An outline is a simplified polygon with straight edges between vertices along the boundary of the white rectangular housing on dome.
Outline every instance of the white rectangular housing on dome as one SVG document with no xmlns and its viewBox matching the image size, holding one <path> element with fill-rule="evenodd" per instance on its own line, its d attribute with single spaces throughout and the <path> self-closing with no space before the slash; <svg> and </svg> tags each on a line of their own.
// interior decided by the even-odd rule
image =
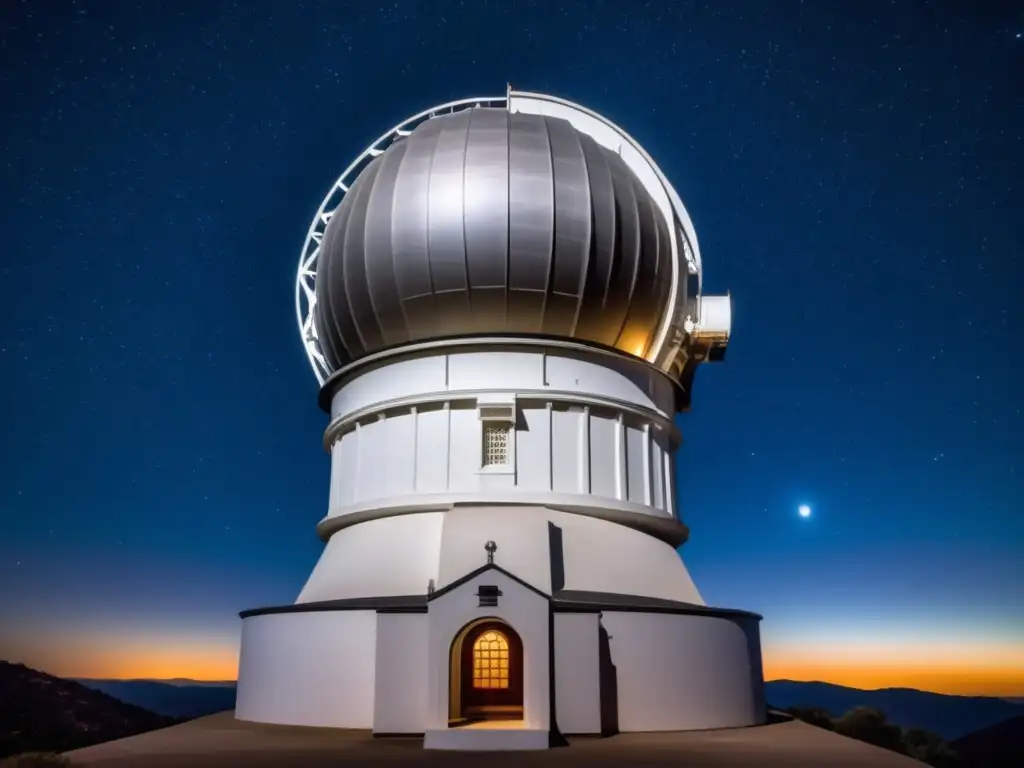
<svg viewBox="0 0 1024 768">
<path fill-rule="evenodd" d="M 731 335 L 732 316 L 731 309 L 731 297 L 727 295 L 723 296 L 705 296 L 700 297 L 698 316 L 698 322 L 694 331 L 695 338 L 704 343 L 717 346 L 723 346 L 727 344 Z"/>
</svg>

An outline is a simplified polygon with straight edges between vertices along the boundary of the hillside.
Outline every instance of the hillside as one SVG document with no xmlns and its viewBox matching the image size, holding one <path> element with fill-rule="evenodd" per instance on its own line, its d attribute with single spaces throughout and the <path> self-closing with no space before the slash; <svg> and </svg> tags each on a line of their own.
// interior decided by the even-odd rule
<svg viewBox="0 0 1024 768">
<path fill-rule="evenodd" d="M 1024 765 L 1024 712 L 1020 715 L 966 735 L 952 742 L 951 746 L 960 756 L 962 768 L 1019 768 Z"/>
<path fill-rule="evenodd" d="M 63 751 L 130 736 L 174 724 L 176 720 L 121 701 L 102 692 L 16 664 L 0 661 L 0 758 L 26 751 Z"/>
<path fill-rule="evenodd" d="M 81 679 L 77 682 L 126 702 L 166 716 L 181 718 L 193 718 L 233 709 L 235 705 L 235 686 L 234 682 L 210 683 L 177 679 L 172 681 Z"/>
<path fill-rule="evenodd" d="M 836 718 L 857 706 L 869 707 L 883 711 L 889 722 L 905 727 L 928 730 L 950 740 L 1024 714 L 1024 707 L 1000 698 L 956 696 L 901 688 L 864 690 L 819 682 L 802 682 L 786 680 L 766 682 L 766 698 L 770 705 L 779 709 L 794 707 L 822 708 Z"/>
</svg>

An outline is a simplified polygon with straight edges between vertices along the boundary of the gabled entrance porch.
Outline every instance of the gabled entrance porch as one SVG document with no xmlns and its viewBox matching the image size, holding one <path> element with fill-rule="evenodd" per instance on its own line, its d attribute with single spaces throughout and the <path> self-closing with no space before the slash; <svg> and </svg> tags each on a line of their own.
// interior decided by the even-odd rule
<svg viewBox="0 0 1024 768">
<path fill-rule="evenodd" d="M 424 747 L 459 750 L 527 750 L 548 748 L 551 718 L 549 673 L 550 669 L 550 605 L 548 596 L 491 563 L 428 596 L 428 616 L 431 666 L 437 671 L 431 678 L 432 713 L 425 734 Z"/>
</svg>

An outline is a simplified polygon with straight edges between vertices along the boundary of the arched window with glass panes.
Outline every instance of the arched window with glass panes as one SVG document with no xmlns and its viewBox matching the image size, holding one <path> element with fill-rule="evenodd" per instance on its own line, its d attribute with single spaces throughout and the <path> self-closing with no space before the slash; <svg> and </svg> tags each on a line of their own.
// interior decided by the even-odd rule
<svg viewBox="0 0 1024 768">
<path fill-rule="evenodd" d="M 473 687 L 479 689 L 509 689 L 509 643 L 507 637 L 502 633 L 496 630 L 489 630 L 476 639 L 473 646 Z"/>
</svg>

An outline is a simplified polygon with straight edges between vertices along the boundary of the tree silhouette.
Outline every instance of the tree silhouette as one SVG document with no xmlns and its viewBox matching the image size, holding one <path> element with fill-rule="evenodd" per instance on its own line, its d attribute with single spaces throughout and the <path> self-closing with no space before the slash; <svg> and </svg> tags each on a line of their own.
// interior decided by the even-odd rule
<svg viewBox="0 0 1024 768">
<path fill-rule="evenodd" d="M 786 710 L 786 711 L 798 719 L 809 724 L 831 731 L 835 730 L 832 718 L 826 710 L 822 708 L 812 707 L 792 707 Z"/>
<path fill-rule="evenodd" d="M 902 732 L 900 727 L 887 722 L 885 714 L 879 710 L 867 707 L 856 707 L 834 721 L 835 732 L 890 750 L 900 752 L 904 751 L 902 741 Z"/>
<path fill-rule="evenodd" d="M 940 737 L 936 734 L 919 728 L 911 728 L 903 731 L 903 743 L 907 754 L 915 759 L 937 768 L 955 768 L 960 765 L 960 761 L 955 751 Z"/>
</svg>

